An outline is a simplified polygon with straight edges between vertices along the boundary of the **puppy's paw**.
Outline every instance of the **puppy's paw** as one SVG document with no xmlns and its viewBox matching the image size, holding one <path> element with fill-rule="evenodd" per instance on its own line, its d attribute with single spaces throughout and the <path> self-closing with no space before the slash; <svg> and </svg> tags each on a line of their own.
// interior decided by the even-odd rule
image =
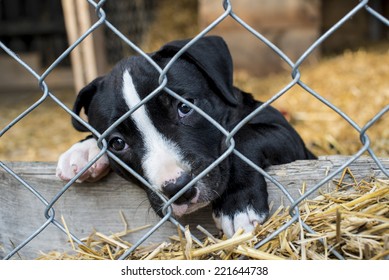
<svg viewBox="0 0 389 280">
<path fill-rule="evenodd" d="M 225 235 L 229 238 L 233 236 L 236 231 L 241 228 L 246 232 L 252 232 L 258 224 L 262 224 L 266 220 L 268 216 L 268 212 L 266 211 L 262 212 L 258 212 L 251 207 L 249 205 L 245 210 L 235 212 L 234 214 L 213 213 L 213 218 L 215 222 L 217 228 L 223 231 Z"/>
<path fill-rule="evenodd" d="M 58 161 L 56 172 L 56 176 L 62 180 L 67 181 L 71 180 L 74 176 L 80 172 L 88 163 L 91 160 L 100 152 L 95 139 L 91 138 L 75 144 L 67 151 L 61 155 Z M 77 182 L 81 182 L 85 181 L 92 182 L 96 181 L 108 174 L 110 169 L 109 165 L 109 161 L 107 155 L 103 155 L 86 171 L 77 179 Z"/>
</svg>

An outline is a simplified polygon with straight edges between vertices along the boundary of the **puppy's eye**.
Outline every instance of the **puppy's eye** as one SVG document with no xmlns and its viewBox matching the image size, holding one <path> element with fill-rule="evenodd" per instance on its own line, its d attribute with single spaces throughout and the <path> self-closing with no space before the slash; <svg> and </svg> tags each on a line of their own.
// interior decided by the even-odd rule
<svg viewBox="0 0 389 280">
<path fill-rule="evenodd" d="M 189 106 L 186 104 L 182 102 L 180 102 L 177 107 L 178 113 L 181 118 L 186 116 L 193 112 L 193 109 Z M 188 99 L 188 103 L 189 102 L 193 103 L 195 101 L 192 99 Z"/>
<path fill-rule="evenodd" d="M 122 139 L 118 137 L 114 137 L 109 141 L 109 145 L 113 150 L 117 151 L 121 151 L 127 149 L 129 147 L 126 142 Z"/>
</svg>

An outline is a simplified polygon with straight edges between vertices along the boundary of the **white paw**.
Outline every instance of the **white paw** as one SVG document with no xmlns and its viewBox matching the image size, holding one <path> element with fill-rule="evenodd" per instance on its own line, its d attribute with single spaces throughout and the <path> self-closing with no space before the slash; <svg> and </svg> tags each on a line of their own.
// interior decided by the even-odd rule
<svg viewBox="0 0 389 280">
<path fill-rule="evenodd" d="M 91 160 L 101 151 L 98 147 L 95 139 L 91 138 L 84 141 L 75 144 L 68 150 L 60 156 L 58 162 L 56 172 L 56 176 L 61 179 L 65 181 L 71 180 L 74 176 L 80 172 L 82 168 L 86 166 L 90 160 Z M 104 154 L 86 171 L 77 179 L 77 182 L 89 181 L 90 182 L 96 181 L 108 174 L 110 169 L 108 157 Z"/>
<path fill-rule="evenodd" d="M 236 231 L 241 228 L 246 232 L 251 232 L 255 229 L 256 225 L 261 224 L 265 221 L 267 217 L 267 213 L 257 213 L 252 207 L 247 207 L 245 211 L 235 213 L 233 216 L 221 214 L 219 217 L 213 214 L 213 218 L 215 222 L 217 228 L 223 231 L 225 235 L 229 238 L 233 236 Z"/>
</svg>

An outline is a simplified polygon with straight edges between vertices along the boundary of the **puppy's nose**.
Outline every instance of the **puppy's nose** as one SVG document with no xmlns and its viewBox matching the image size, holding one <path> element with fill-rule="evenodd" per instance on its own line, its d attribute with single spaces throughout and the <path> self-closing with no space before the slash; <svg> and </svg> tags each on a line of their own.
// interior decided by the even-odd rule
<svg viewBox="0 0 389 280">
<path fill-rule="evenodd" d="M 176 194 L 183 188 L 192 180 L 192 176 L 191 175 L 187 173 L 183 173 L 182 175 L 175 180 L 175 182 L 168 182 L 168 183 L 164 185 L 162 189 L 164 194 L 169 198 L 173 197 Z M 196 189 L 193 187 L 191 187 L 180 196 L 174 203 L 177 204 L 181 204 L 186 202 L 188 203 L 196 194 Z"/>
</svg>

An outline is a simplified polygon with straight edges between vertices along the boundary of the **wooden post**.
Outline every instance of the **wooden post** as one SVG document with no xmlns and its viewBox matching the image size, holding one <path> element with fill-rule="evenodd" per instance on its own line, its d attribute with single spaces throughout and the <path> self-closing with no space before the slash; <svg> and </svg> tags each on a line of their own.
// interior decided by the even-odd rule
<svg viewBox="0 0 389 280">
<path fill-rule="evenodd" d="M 95 54 L 94 38 L 94 34 L 92 32 L 84 41 L 81 45 L 82 49 L 83 60 L 83 64 L 85 71 L 85 75 L 87 83 L 96 78 L 98 74 L 96 60 L 97 58 Z M 85 32 L 91 25 L 91 17 L 89 8 L 89 4 L 85 1 L 75 1 L 77 5 L 77 10 L 79 18 L 80 30 L 81 32 Z"/>
<path fill-rule="evenodd" d="M 62 0 L 62 4 L 63 8 L 65 24 L 67 32 L 68 40 L 69 44 L 70 44 L 76 41 L 79 33 L 77 19 L 77 15 L 74 4 L 74 0 Z M 75 48 L 70 55 L 73 73 L 74 82 L 74 86 L 77 93 L 85 84 L 85 79 L 83 71 L 81 48 Z"/>
<path fill-rule="evenodd" d="M 74 86 L 77 93 L 88 83 L 94 79 L 105 70 L 105 56 L 100 54 L 105 52 L 100 50 L 96 50 L 96 48 L 104 48 L 103 44 L 99 43 L 100 44 L 95 43 L 95 33 L 100 31 L 96 30 L 87 36 L 79 46 L 76 47 L 71 53 L 71 59 L 74 81 Z M 73 43 L 92 26 L 90 7 L 86 1 L 70 0 L 62 0 L 62 3 L 66 28 L 68 37 L 69 44 Z"/>
</svg>

